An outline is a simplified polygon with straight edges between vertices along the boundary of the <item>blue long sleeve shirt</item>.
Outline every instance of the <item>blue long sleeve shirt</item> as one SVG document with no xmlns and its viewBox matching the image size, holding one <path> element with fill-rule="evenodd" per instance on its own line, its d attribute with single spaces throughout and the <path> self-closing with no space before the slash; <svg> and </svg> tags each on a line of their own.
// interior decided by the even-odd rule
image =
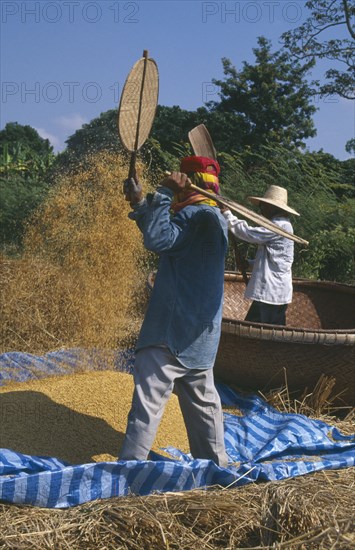
<svg viewBox="0 0 355 550">
<path fill-rule="evenodd" d="M 205 369 L 213 367 L 219 343 L 222 315 L 225 255 L 227 250 L 228 234 L 227 223 L 218 208 L 203 204 L 187 206 L 172 217 L 170 211 L 173 193 L 170 189 L 162 187 L 137 205 L 129 216 L 135 220 L 143 235 L 145 248 L 159 254 L 159 263 L 154 285 L 137 343 L 137 350 L 154 345 L 165 345 L 178 360 L 187 368 Z"/>
</svg>

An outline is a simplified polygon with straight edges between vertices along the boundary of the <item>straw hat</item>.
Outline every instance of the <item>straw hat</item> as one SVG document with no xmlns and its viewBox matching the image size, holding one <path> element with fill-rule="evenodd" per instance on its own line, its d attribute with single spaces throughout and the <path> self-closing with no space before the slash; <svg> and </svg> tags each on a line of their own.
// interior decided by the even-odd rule
<svg viewBox="0 0 355 550">
<path fill-rule="evenodd" d="M 287 205 L 288 194 L 286 189 L 282 187 L 271 185 L 265 193 L 264 197 L 255 197 L 251 196 L 247 199 L 254 204 L 258 205 L 262 202 L 270 204 L 275 206 L 285 211 L 298 216 L 300 215 L 299 213 Z"/>
</svg>

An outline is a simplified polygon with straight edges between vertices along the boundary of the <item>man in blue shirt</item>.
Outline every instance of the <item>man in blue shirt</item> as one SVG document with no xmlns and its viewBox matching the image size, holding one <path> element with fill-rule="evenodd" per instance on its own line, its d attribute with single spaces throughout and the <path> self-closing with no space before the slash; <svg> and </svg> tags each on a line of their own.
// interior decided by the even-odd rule
<svg viewBox="0 0 355 550">
<path fill-rule="evenodd" d="M 174 172 L 162 181 L 156 192 L 143 197 L 139 182 L 133 179 L 127 180 L 124 185 L 124 192 L 133 209 L 129 215 L 137 224 L 143 235 L 145 247 L 159 255 L 159 263 L 154 285 L 137 343 L 134 373 L 135 388 L 124 441 L 120 453 L 120 460 L 146 460 L 152 445 L 167 402 L 173 390 L 177 394 L 187 430 L 191 455 L 195 458 L 212 460 L 222 467 L 226 467 L 228 463 L 224 442 L 223 416 L 220 399 L 214 384 L 213 367 L 219 343 L 222 315 L 225 255 L 227 250 L 227 225 L 216 203 L 194 191 L 188 190 L 189 180 L 187 173 L 194 183 L 213 192 L 218 192 L 218 180 L 219 166 L 216 161 L 202 157 L 188 157 L 182 160 L 179 172 Z"/>
</svg>

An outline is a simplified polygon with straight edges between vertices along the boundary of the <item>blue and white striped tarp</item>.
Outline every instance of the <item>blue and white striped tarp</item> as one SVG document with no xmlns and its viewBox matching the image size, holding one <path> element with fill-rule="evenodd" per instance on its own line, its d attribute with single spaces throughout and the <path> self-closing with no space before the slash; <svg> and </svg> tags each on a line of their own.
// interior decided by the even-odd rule
<svg viewBox="0 0 355 550">
<path fill-rule="evenodd" d="M 133 494 L 147 495 L 153 492 L 182 491 L 216 485 L 223 487 L 234 487 L 261 480 L 279 480 L 321 470 L 351 467 L 355 466 L 355 436 L 345 436 L 335 428 L 319 420 L 313 420 L 301 415 L 278 412 L 257 396 L 247 396 L 237 393 L 224 385 L 217 384 L 223 404 L 238 407 L 243 413 L 242 417 L 224 413 L 226 447 L 231 462 L 227 469 L 220 468 L 214 462 L 206 460 L 194 460 L 173 447 L 165 449 L 171 454 L 171 459 L 152 453 L 148 461 L 126 461 L 91 463 L 74 466 L 52 457 L 40 457 L 21 454 L 9 449 L 0 449 L 0 501 L 52 508 L 66 508 L 97 499 Z M 11 358 L 15 361 L 13 368 L 17 373 L 14 379 L 24 380 L 45 375 L 48 363 L 48 374 L 63 374 L 60 365 L 61 359 L 67 366 L 68 356 L 72 358 L 73 373 L 80 363 L 78 356 L 83 357 L 81 350 L 63 350 L 39 357 L 18 353 L 0 355 L 0 380 L 11 380 Z M 130 372 L 132 364 L 132 354 L 128 349 L 127 353 L 118 355 L 117 367 Z M 2 415 L 0 405 L 0 422 L 7 422 Z"/>
<path fill-rule="evenodd" d="M 63 375 L 76 372 L 80 366 L 86 369 L 107 369 L 107 360 L 117 369 L 131 373 L 134 361 L 134 350 L 130 349 L 114 352 L 110 351 L 104 353 L 100 350 L 88 350 L 77 348 L 71 348 L 50 352 L 42 356 L 37 356 L 29 353 L 21 352 L 11 352 L 0 354 L 0 386 L 7 382 L 18 382 L 42 378 L 54 375 Z"/>
</svg>

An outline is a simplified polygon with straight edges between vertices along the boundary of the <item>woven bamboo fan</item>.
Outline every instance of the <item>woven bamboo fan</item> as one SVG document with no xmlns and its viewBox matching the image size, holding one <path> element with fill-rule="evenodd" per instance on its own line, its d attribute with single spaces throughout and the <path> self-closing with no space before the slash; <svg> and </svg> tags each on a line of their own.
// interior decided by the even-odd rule
<svg viewBox="0 0 355 550">
<path fill-rule="evenodd" d="M 137 61 L 131 70 L 126 80 L 121 96 L 118 113 L 118 130 L 121 142 L 127 151 L 131 153 L 131 159 L 129 173 L 129 177 L 135 176 L 135 165 L 137 153 L 147 139 L 151 129 L 155 115 L 157 105 L 159 89 L 159 78 L 157 65 L 155 61 L 148 57 L 148 52 L 144 50 L 142 58 Z"/>
</svg>

